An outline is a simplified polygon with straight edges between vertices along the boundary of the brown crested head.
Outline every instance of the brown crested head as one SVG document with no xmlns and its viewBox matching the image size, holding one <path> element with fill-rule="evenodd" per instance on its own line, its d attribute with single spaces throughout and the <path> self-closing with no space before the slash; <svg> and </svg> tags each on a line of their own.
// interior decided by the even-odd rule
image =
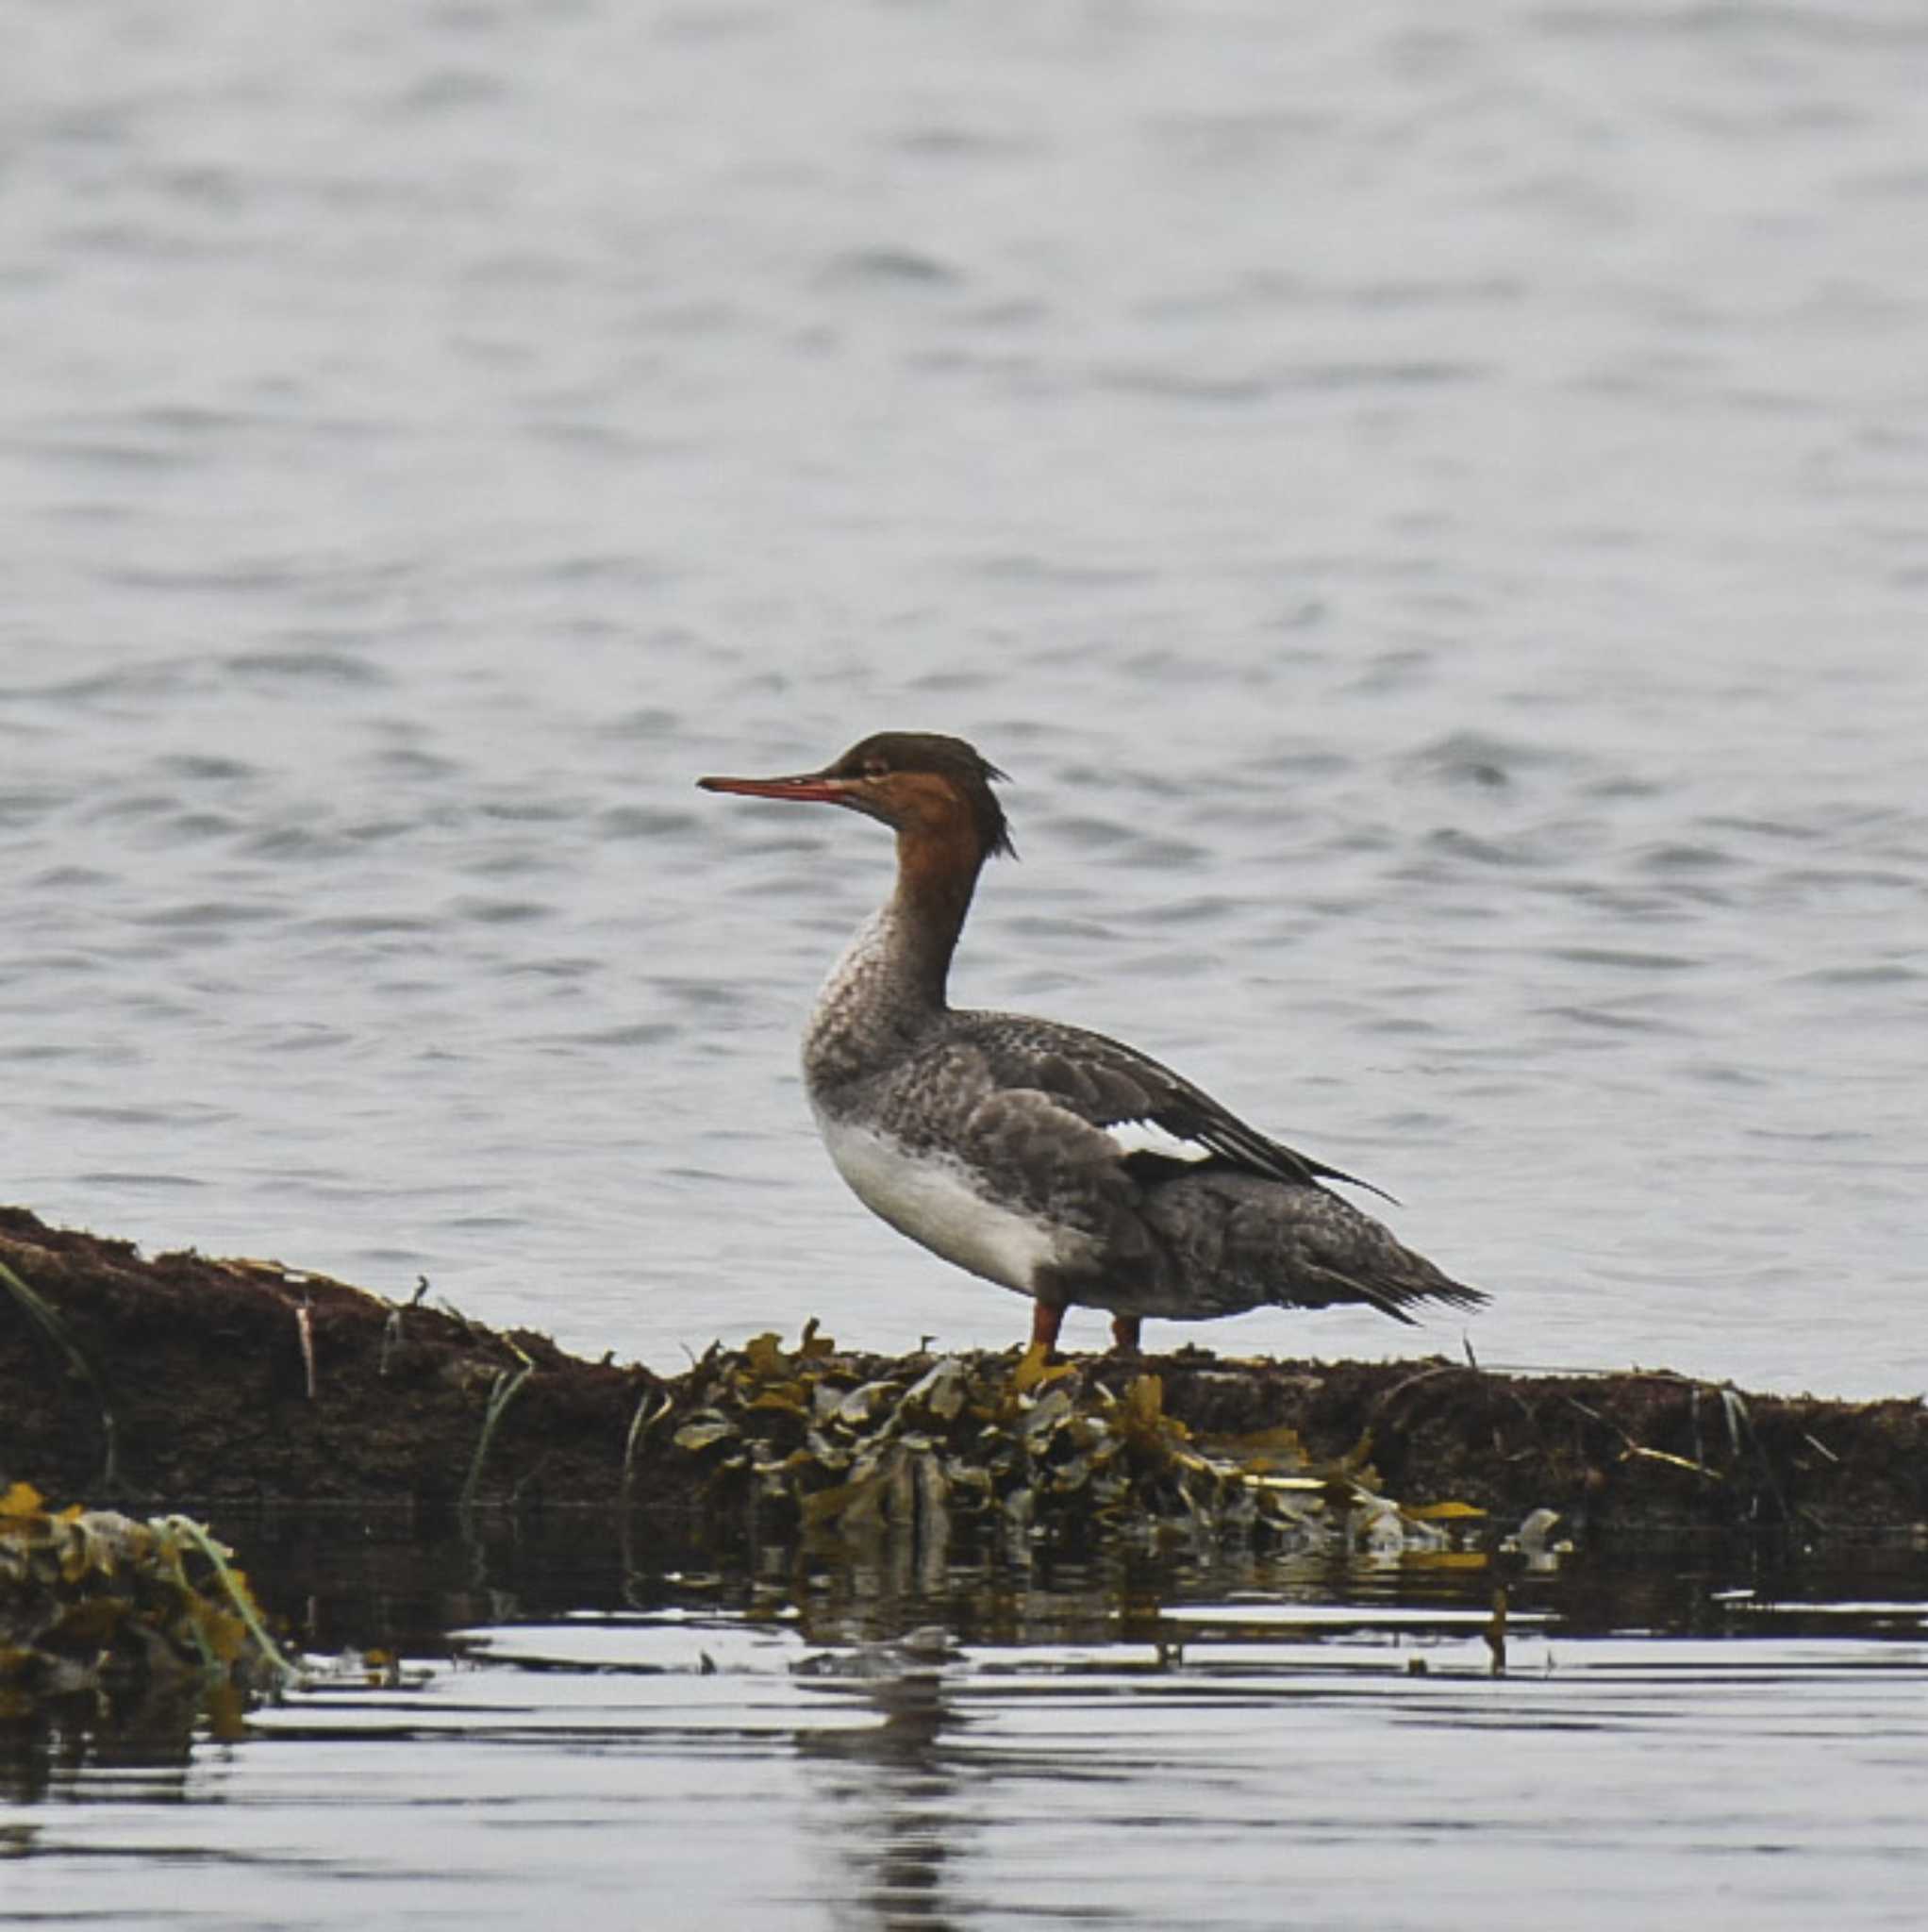
<svg viewBox="0 0 1928 1932">
<path fill-rule="evenodd" d="M 1005 814 L 990 786 L 1006 775 L 962 739 L 934 733 L 883 732 L 865 738 L 820 772 L 773 779 L 703 778 L 697 782 L 704 789 L 753 796 L 840 804 L 877 819 L 902 833 L 943 839 L 969 827 L 981 857 L 1015 853 Z"/>
</svg>

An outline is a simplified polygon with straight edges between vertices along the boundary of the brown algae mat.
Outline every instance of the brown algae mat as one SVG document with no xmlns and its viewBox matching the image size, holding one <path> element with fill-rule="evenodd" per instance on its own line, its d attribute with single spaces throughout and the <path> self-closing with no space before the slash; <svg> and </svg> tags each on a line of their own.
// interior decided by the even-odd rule
<svg viewBox="0 0 1928 1932">
<path fill-rule="evenodd" d="M 1044 1363 L 1019 1351 L 881 1357 L 839 1347 L 806 1323 L 797 1338 L 759 1337 L 673 1374 L 573 1357 L 531 1330 L 491 1330 L 424 1295 L 402 1304 L 277 1262 L 141 1254 L 129 1242 L 48 1227 L 24 1208 L 0 1208 L 0 1484 L 27 1483 L 42 1495 L 142 1509 L 350 1502 L 526 1510 L 560 1504 L 624 1507 L 679 1536 L 789 1533 L 843 1538 L 908 1527 L 925 1541 L 971 1522 L 1070 1540 L 1156 1528 L 1267 1538 L 1338 1532 L 1354 1541 L 1493 1541 L 1547 1509 L 1567 1540 L 1718 1527 L 1795 1532 L 1806 1541 L 1928 1524 L 1928 1412 L 1918 1396 L 1859 1402 L 1756 1394 L 1665 1372 L 1506 1374 L 1440 1358 L 1384 1363 L 1243 1360 L 1192 1346 L 1170 1355 Z"/>
<path fill-rule="evenodd" d="M 83 1724 L 107 1717 L 183 1735 L 203 1713 L 221 1735 L 232 1735 L 248 1707 L 296 1674 L 267 1628 L 244 1575 L 231 1564 L 232 1552 L 188 1517 L 176 1515 L 139 1522 L 114 1511 L 69 1507 L 52 1512 L 30 1484 L 16 1482 L 0 1491 L 0 1730 L 57 1711 Z"/>
</svg>

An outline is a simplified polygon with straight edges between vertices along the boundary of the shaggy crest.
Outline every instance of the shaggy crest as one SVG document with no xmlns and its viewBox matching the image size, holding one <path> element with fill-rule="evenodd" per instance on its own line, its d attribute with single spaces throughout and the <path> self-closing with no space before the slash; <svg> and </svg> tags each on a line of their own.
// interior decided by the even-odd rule
<svg viewBox="0 0 1928 1932">
<path fill-rule="evenodd" d="M 845 778 L 915 773 L 939 775 L 953 782 L 969 798 L 986 855 L 1016 855 L 1004 810 L 991 787 L 993 781 L 1009 782 L 1006 774 L 962 739 L 941 734 L 894 731 L 874 734 L 858 742 L 827 768 L 827 774 Z"/>
</svg>

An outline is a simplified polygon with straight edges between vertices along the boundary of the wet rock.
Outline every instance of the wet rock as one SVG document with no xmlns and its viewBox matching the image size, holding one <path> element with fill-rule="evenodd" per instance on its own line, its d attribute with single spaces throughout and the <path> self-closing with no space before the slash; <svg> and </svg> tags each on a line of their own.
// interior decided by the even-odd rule
<svg viewBox="0 0 1928 1932">
<path fill-rule="evenodd" d="M 1539 1509 L 1557 1510 L 1563 1541 L 1723 1526 L 1819 1538 L 1928 1524 L 1928 1413 L 1913 1396 L 1863 1404 L 1758 1395 L 1663 1372 L 1514 1377 L 1454 1362 L 1328 1363 L 1232 1360 L 1195 1347 L 1139 1361 L 1099 1357 L 1054 1366 L 1015 1353 L 883 1357 L 839 1347 L 809 1324 L 794 1342 L 765 1335 L 668 1378 L 641 1366 L 578 1360 L 533 1331 L 494 1331 L 441 1306 L 402 1305 L 280 1263 L 140 1253 L 129 1243 L 46 1226 L 24 1208 L 0 1208 L 0 1481 L 27 1480 L 47 1495 L 170 1507 L 222 1503 L 402 1502 L 424 1512 L 597 1505 L 718 1540 L 755 1530 L 844 1538 L 905 1533 L 930 1543 L 974 1530 L 1008 1537 L 1181 1534 L 1497 1540 Z"/>
</svg>

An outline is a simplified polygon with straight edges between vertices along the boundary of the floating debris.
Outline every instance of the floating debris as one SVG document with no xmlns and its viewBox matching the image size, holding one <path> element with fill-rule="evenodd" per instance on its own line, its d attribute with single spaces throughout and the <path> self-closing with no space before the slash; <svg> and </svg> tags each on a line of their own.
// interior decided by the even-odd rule
<svg viewBox="0 0 1928 1932">
<path fill-rule="evenodd" d="M 92 1697 L 103 1713 L 192 1691 L 218 1722 L 237 1721 L 249 1700 L 278 1686 L 294 1673 L 265 1628 L 260 1611 L 229 1552 L 198 1524 L 179 1514 L 144 1521 L 76 1506 L 51 1512 L 32 1486 L 17 1482 L 0 1495 L 0 1721 L 26 1716 L 42 1700 Z"/>
<path fill-rule="evenodd" d="M 806 1534 L 848 1540 L 907 1536 L 924 1550 L 944 1548 L 959 1521 L 994 1526 L 1009 1537 L 1104 1534 L 1343 1546 L 1386 1554 L 1454 1551 L 1465 1533 L 1484 1526 L 1485 1511 L 1456 1501 L 1408 1508 L 1382 1491 L 1365 1441 L 1339 1459 L 1315 1460 L 1290 1426 L 1211 1438 L 1167 1412 L 1161 1377 L 1139 1372 L 1118 1389 L 1079 1364 L 1048 1365 L 1041 1353 L 906 1357 L 898 1363 L 842 1354 L 812 1321 L 792 1349 L 771 1332 L 732 1352 L 714 1347 L 689 1379 L 694 1388 L 671 1439 L 674 1449 L 703 1465 L 713 1499 L 746 1494 L 760 1508 L 791 1511 Z"/>
</svg>

